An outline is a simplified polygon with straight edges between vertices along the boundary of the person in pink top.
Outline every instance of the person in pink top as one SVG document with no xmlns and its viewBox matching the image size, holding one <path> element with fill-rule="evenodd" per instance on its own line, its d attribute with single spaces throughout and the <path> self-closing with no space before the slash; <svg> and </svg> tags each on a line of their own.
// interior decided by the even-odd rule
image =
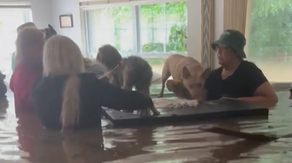
<svg viewBox="0 0 292 163">
<path fill-rule="evenodd" d="M 42 76 L 42 54 L 44 43 L 44 33 L 35 28 L 28 28 L 30 27 L 22 29 L 24 30 L 19 31 L 18 36 L 16 42 L 16 48 L 17 54 L 16 56 L 17 64 L 11 78 L 10 83 L 10 89 L 14 92 L 15 108 L 17 118 L 19 114 L 32 112 L 34 110 L 30 98 L 30 94 L 31 88 L 33 84 L 36 79 Z"/>
</svg>

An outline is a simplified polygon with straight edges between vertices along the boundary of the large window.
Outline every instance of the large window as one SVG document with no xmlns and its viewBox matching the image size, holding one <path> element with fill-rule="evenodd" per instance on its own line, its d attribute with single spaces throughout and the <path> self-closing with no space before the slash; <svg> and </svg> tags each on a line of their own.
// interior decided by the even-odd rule
<svg viewBox="0 0 292 163">
<path fill-rule="evenodd" d="M 292 72 L 291 74 L 292 66 L 292 6 L 290 0 L 279 0 L 275 1 L 259 0 L 253 0 L 252 9 L 249 39 L 248 48 L 248 58 L 257 64 L 259 68 L 261 68 L 264 73 L 271 82 L 292 82 Z"/>
<path fill-rule="evenodd" d="M 134 36 L 132 18 L 132 12 L 130 6 L 121 6 L 123 7 L 100 8 L 92 10 L 89 10 L 86 12 L 88 25 L 88 34 L 87 38 L 88 42 L 88 51 L 91 56 L 95 57 L 99 47 L 105 44 L 111 44 L 117 48 L 121 53 L 134 53 L 133 40 Z"/>
<path fill-rule="evenodd" d="M 8 8 L 4 9 L 0 9 L 0 61 L 0 69 L 6 76 L 5 82 L 9 82 L 11 74 L 12 74 L 11 61 L 12 54 L 15 50 L 15 43 L 17 36 L 16 28 L 20 25 L 27 22 L 32 21 L 31 10 L 29 9 L 11 9 Z"/>
<path fill-rule="evenodd" d="M 170 0 L 170 2 L 138 5 L 132 5 L 112 7 L 104 7 L 87 10 L 84 11 L 85 19 L 87 54 L 91 57 L 95 58 L 99 47 L 105 44 L 110 44 L 116 47 L 124 57 L 131 55 L 138 55 L 144 58 L 152 67 L 157 84 L 152 84 L 151 93 L 156 94 L 158 93 L 161 87 L 161 82 L 159 81 L 165 57 L 171 54 L 186 54 L 186 38 L 187 16 L 187 8 L 185 0 Z"/>
</svg>

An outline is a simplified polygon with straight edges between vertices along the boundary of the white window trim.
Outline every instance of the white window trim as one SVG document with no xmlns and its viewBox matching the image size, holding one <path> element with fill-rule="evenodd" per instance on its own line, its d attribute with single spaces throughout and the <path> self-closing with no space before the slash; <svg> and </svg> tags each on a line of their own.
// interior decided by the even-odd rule
<svg viewBox="0 0 292 163">
<path fill-rule="evenodd" d="M 143 58 L 154 58 L 158 57 L 161 58 L 165 58 L 168 56 L 175 54 L 179 54 L 187 56 L 187 52 L 179 52 L 173 53 L 175 52 L 151 53 L 140 53 L 140 43 L 140 39 L 139 32 L 140 34 L 139 21 L 140 21 L 139 16 L 139 5 L 148 4 L 154 4 L 172 2 L 176 2 L 185 1 L 187 0 L 148 0 L 144 2 L 131 2 L 131 4 L 134 17 L 133 18 L 133 24 L 134 36 L 133 34 L 134 39 L 133 44 L 134 52 L 131 54 L 125 54 L 128 55 L 135 55 L 139 56 Z M 80 10 L 82 11 L 81 14 L 84 20 L 80 21 L 82 22 L 82 28 L 84 28 L 82 35 L 84 36 L 83 38 L 84 40 L 86 57 L 96 56 L 97 54 L 90 53 L 89 48 L 88 31 L 88 22 L 87 11 L 90 10 L 103 8 L 110 7 L 115 7 L 124 6 L 128 4 L 129 4 L 129 2 L 125 3 L 126 2 L 122 3 L 107 4 L 99 5 L 92 5 L 92 8 L 87 8 L 89 7 L 83 8 L 81 6 Z"/>
<path fill-rule="evenodd" d="M 3 9 L 13 9 L 13 8 L 17 9 L 30 8 L 31 6 L 30 7 L 30 3 L 29 1 L 17 0 L 0 0 L 0 8 Z"/>
<path fill-rule="evenodd" d="M 152 0 L 136 1 L 129 1 L 113 3 L 96 4 L 94 4 L 94 0 L 88 2 L 88 0 L 84 0 L 87 1 L 89 4 L 87 5 L 82 4 L 87 2 L 80 2 L 80 8 L 83 10 L 88 10 L 100 8 L 111 7 L 116 7 L 128 5 L 133 6 L 149 4 L 154 4 L 163 3 L 172 2 L 187 1 L 185 0 Z M 98 2 L 97 0 L 96 2 Z M 93 3 L 91 4 L 89 3 Z"/>
</svg>

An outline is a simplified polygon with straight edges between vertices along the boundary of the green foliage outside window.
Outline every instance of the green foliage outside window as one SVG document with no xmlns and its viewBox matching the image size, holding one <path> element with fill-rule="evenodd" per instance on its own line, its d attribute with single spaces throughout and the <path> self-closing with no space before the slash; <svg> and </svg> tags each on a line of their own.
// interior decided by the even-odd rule
<svg viewBox="0 0 292 163">
<path fill-rule="evenodd" d="M 251 21 L 250 26 L 250 37 L 248 41 L 250 41 L 248 45 L 249 53 L 248 53 L 250 57 L 259 58 L 265 57 L 266 58 L 275 58 L 280 55 L 285 55 L 292 56 L 292 5 L 291 0 L 253 0 L 252 9 Z"/>
<path fill-rule="evenodd" d="M 156 42 L 151 42 L 141 45 L 142 49 L 142 52 L 164 52 L 164 47 L 167 52 L 186 52 L 186 15 L 187 13 L 186 8 L 186 4 L 185 0 L 180 2 L 171 2 L 163 4 L 158 4 L 140 5 L 140 15 L 144 18 L 153 23 L 155 19 L 165 13 L 165 15 L 178 15 L 183 23 L 177 24 L 173 24 L 170 29 L 170 33 L 167 42 L 165 46 L 164 43 Z M 114 19 L 115 29 L 114 31 L 115 35 L 115 39 L 118 40 L 122 39 L 118 33 L 121 32 L 121 27 L 123 24 L 123 20 L 128 19 L 132 19 L 132 8 L 127 6 L 123 7 L 111 7 L 106 9 L 105 11 L 108 16 Z M 116 44 L 115 46 L 118 50 L 120 45 Z"/>
</svg>

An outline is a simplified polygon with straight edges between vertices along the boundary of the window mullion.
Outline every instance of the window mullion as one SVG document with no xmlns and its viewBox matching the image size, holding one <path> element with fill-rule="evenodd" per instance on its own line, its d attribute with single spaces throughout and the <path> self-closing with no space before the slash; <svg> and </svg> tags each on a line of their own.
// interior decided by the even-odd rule
<svg viewBox="0 0 292 163">
<path fill-rule="evenodd" d="M 91 21 L 87 21 L 89 20 L 89 16 L 88 12 L 91 12 L 89 11 L 83 11 L 84 14 L 83 15 L 85 27 L 84 30 L 85 28 L 85 34 L 86 42 L 85 40 L 86 46 L 86 57 L 92 57 L 91 55 L 91 51 L 92 47 L 91 46 L 95 43 L 92 43 L 93 39 L 90 37 L 92 37 L 92 33 L 88 30 L 90 30 L 89 27 L 90 25 L 91 27 Z"/>
<path fill-rule="evenodd" d="M 165 54 L 167 50 L 166 49 L 167 44 L 168 40 L 167 35 L 168 34 L 167 23 L 166 8 L 166 3 L 162 4 L 164 5 L 163 9 L 164 19 L 165 35 L 165 39 L 164 48 L 164 52 Z"/>
<path fill-rule="evenodd" d="M 133 42 L 134 52 L 137 54 L 141 53 L 140 52 L 140 7 L 136 5 L 135 6 L 134 5 L 132 9 L 133 23 L 133 38 L 134 36 Z"/>
</svg>

